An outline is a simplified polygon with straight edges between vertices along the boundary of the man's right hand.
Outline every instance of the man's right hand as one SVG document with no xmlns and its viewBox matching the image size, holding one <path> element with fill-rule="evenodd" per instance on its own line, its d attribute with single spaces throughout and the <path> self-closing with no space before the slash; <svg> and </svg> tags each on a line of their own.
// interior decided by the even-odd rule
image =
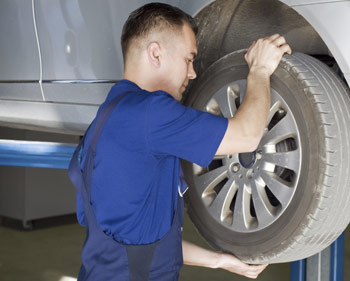
<svg viewBox="0 0 350 281">
<path fill-rule="evenodd" d="M 245 56 L 245 59 L 251 71 L 266 71 L 267 75 L 271 76 L 276 69 L 284 53 L 292 54 L 290 46 L 286 42 L 285 38 L 279 34 L 275 34 L 268 37 L 262 38 L 257 40 L 252 43 L 247 52 Z"/>
</svg>

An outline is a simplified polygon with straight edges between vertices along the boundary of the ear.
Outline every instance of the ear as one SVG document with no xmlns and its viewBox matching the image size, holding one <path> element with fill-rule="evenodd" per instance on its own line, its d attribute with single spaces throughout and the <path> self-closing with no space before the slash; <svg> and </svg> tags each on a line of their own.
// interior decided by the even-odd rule
<svg viewBox="0 0 350 281">
<path fill-rule="evenodd" d="M 160 66 L 161 48 L 159 43 L 157 42 L 152 42 L 148 45 L 147 50 L 148 61 L 154 66 L 154 67 L 159 68 Z"/>
</svg>

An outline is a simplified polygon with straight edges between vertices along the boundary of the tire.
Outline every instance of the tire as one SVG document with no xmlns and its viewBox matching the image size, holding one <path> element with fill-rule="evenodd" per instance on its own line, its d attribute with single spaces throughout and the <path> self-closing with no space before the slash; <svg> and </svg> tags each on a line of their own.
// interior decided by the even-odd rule
<svg viewBox="0 0 350 281">
<path fill-rule="evenodd" d="M 312 57 L 299 53 L 285 55 L 271 78 L 271 107 L 268 121 L 263 138 L 255 152 L 229 155 L 214 158 L 211 164 L 205 168 L 186 162 L 182 163 L 185 176 L 190 188 L 186 195 L 188 213 L 201 234 L 214 248 L 231 253 L 249 264 L 288 262 L 305 258 L 317 253 L 327 247 L 344 231 L 350 220 L 350 179 L 349 175 L 350 159 L 350 102 L 348 88 L 328 67 Z M 227 117 L 233 116 L 244 96 L 248 68 L 244 60 L 245 49 L 229 54 L 215 62 L 193 85 L 186 104 L 198 109 Z"/>
</svg>

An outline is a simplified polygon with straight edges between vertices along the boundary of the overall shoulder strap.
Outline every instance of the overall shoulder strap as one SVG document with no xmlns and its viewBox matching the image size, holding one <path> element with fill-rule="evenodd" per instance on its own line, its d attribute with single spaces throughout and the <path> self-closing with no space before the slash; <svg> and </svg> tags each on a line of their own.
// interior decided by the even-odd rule
<svg viewBox="0 0 350 281">
<path fill-rule="evenodd" d="M 105 106 L 101 111 L 98 117 L 95 122 L 94 130 L 92 134 L 92 139 L 90 144 L 90 148 L 95 152 L 96 150 L 97 142 L 103 128 L 110 115 L 116 107 L 120 100 L 128 94 L 128 92 L 121 95 L 114 99 Z"/>
<path fill-rule="evenodd" d="M 86 135 L 88 131 L 91 127 L 91 124 L 85 133 L 84 136 L 76 148 L 73 155 L 69 165 L 68 173 L 71 180 L 74 186 L 82 193 L 83 197 L 85 197 L 83 193 L 85 193 L 84 190 L 88 191 L 86 196 L 90 197 L 90 186 L 85 186 L 84 182 L 89 185 L 91 181 L 92 171 L 93 165 L 85 165 L 84 169 L 84 173 L 81 171 L 79 157 L 80 159 L 80 154 Z M 89 149 L 94 153 L 88 153 L 88 157 L 94 156 L 96 149 L 98 138 L 108 118 L 122 98 L 130 93 L 124 93 L 111 101 L 102 109 L 97 117 L 96 116 L 94 130 L 92 134 L 92 140 Z M 86 163 L 87 162 L 93 163 L 93 159 L 87 159 Z M 85 174 L 85 180 L 83 179 Z"/>
</svg>

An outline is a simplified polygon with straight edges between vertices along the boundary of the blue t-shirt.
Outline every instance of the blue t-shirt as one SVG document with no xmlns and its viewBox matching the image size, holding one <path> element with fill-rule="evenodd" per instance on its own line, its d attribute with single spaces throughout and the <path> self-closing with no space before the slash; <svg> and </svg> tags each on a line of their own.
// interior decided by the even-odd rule
<svg viewBox="0 0 350 281">
<path fill-rule="evenodd" d="M 163 237 L 170 229 L 176 206 L 179 180 L 180 158 L 193 162 L 204 167 L 209 165 L 215 154 L 227 129 L 228 119 L 183 106 L 170 95 L 163 91 L 149 92 L 140 88 L 132 82 L 127 80 L 123 80 L 113 86 L 101 108 L 119 95 L 129 92 L 119 103 L 108 119 L 102 131 L 97 144 L 91 192 L 91 203 L 98 222 L 104 232 L 118 241 L 127 244 L 146 244 L 151 243 Z M 77 211 L 78 221 L 85 226 L 82 199 L 78 193 L 77 204 Z M 86 136 L 82 156 L 82 167 L 84 164 L 85 156 L 90 142 L 94 123 Z"/>
</svg>

